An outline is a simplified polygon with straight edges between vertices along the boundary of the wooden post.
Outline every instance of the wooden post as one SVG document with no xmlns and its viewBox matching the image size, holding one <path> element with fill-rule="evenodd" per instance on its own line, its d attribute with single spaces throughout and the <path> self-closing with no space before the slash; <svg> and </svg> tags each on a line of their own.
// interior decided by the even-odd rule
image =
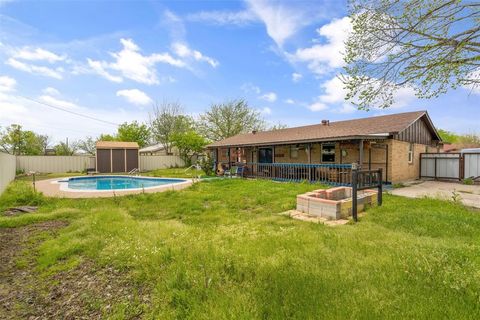
<svg viewBox="0 0 480 320">
<path fill-rule="evenodd" d="M 311 144 L 310 142 L 307 146 L 308 150 L 308 154 L 307 152 L 308 158 L 308 165 L 309 163 L 308 170 L 308 177 L 310 183 L 312 181 L 312 177 L 310 176 L 312 176 L 311 172 L 312 174 L 312 169 L 310 165 L 311 165 Z"/>
<path fill-rule="evenodd" d="M 382 196 L 383 188 L 383 179 L 382 168 L 379 168 L 378 187 L 377 203 L 380 207 L 382 204 L 383 198 L 382 200 L 383 194 Z"/>
<path fill-rule="evenodd" d="M 360 170 L 363 166 L 363 157 L 364 159 L 363 155 L 364 141 L 365 140 L 361 139 L 359 141 L 359 166 L 360 166 L 359 168 Z"/>
<path fill-rule="evenodd" d="M 358 173 L 358 169 L 356 166 L 352 166 L 352 216 L 354 221 L 356 222 L 358 221 L 357 214 L 357 185 Z"/>
</svg>

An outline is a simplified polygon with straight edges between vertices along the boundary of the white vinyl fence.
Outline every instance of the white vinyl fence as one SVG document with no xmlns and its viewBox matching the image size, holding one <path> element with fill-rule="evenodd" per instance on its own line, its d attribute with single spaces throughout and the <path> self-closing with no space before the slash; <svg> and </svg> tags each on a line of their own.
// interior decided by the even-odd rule
<svg viewBox="0 0 480 320">
<path fill-rule="evenodd" d="M 87 168 L 95 168 L 95 157 L 89 156 L 17 156 L 17 170 L 22 170 L 26 172 L 32 171 L 46 173 L 81 172 Z"/>
<path fill-rule="evenodd" d="M 141 155 L 139 158 L 139 166 L 141 171 L 147 171 L 166 168 L 175 167 L 181 167 L 186 166 L 184 162 L 181 158 L 177 156 L 165 155 Z"/>
<path fill-rule="evenodd" d="M 3 192 L 11 181 L 14 180 L 16 172 L 16 163 L 15 156 L 0 152 L 0 194 Z"/>
</svg>

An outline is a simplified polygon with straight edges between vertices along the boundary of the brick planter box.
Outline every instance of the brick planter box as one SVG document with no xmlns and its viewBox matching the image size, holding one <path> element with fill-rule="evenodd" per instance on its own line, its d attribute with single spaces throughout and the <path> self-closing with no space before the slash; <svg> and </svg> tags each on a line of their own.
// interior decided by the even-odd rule
<svg viewBox="0 0 480 320">
<path fill-rule="evenodd" d="M 352 215 L 352 188 L 348 187 L 337 187 L 324 190 L 325 189 L 316 190 L 303 194 L 297 196 L 297 211 L 331 220 L 345 219 Z M 366 207 L 376 205 L 377 203 L 377 191 L 368 189 L 368 190 L 359 191 L 357 203 L 358 212 L 362 212 Z"/>
</svg>

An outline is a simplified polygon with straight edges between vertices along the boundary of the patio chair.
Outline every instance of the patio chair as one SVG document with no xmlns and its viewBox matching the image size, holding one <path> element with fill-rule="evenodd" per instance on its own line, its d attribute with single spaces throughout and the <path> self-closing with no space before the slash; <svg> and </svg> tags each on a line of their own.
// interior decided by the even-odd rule
<svg viewBox="0 0 480 320">
<path fill-rule="evenodd" d="M 228 176 L 232 178 L 232 177 L 236 176 L 237 177 L 243 177 L 244 169 L 244 167 L 242 166 L 232 166 L 230 169 L 230 170 L 224 172 L 224 176 Z"/>
</svg>

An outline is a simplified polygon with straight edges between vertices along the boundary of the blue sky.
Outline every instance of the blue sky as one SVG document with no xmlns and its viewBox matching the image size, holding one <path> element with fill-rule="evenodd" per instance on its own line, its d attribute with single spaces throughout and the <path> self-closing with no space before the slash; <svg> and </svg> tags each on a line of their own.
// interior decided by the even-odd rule
<svg viewBox="0 0 480 320">
<path fill-rule="evenodd" d="M 437 127 L 459 132 L 480 132 L 478 109 L 480 93 L 461 88 L 437 99 L 419 101 L 408 88 L 401 91 L 393 108 L 386 110 L 358 111 L 343 101 L 344 91 L 336 76 L 341 71 L 343 43 L 350 26 L 346 13 L 346 3 L 341 1 L 63 1 L 40 1 L 0 0 L 0 126 L 18 123 L 31 130 L 51 135 L 55 140 L 83 138 L 116 131 L 114 125 L 86 119 L 41 105 L 31 99 L 115 123 L 135 120 L 146 121 L 153 102 L 167 100 L 180 102 L 187 113 L 197 116 L 211 104 L 234 98 L 246 98 L 251 106 L 259 110 L 270 124 L 282 123 L 291 126 L 318 123 L 323 119 L 338 120 L 414 110 L 428 110 Z"/>
</svg>

